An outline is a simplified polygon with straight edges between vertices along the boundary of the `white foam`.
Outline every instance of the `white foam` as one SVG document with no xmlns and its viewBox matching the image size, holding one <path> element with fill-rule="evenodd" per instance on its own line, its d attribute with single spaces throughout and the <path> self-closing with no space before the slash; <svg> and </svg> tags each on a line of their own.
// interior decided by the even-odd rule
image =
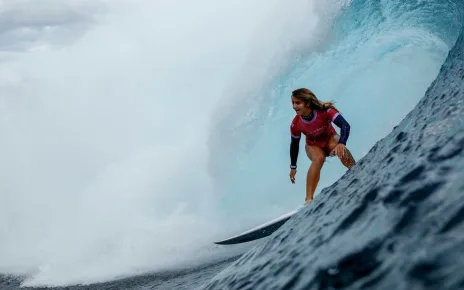
<svg viewBox="0 0 464 290">
<path fill-rule="evenodd" d="M 298 1 L 290 3 L 283 1 L 236 1 L 224 3 L 211 0 L 197 1 L 104 1 L 104 11 L 86 24 L 86 30 L 67 42 L 60 42 L 61 33 L 51 35 L 53 41 L 26 43 L 29 49 L 3 55 L 4 61 L 0 67 L 2 98 L 0 102 L 0 152 L 2 161 L 0 179 L 0 272 L 30 275 L 24 285 L 31 286 L 97 282 L 142 272 L 201 263 L 218 255 L 208 245 L 225 232 L 218 217 L 217 200 L 221 192 L 213 191 L 208 158 L 216 158 L 208 148 L 212 112 L 217 113 L 219 98 L 238 74 L 249 73 L 244 91 L 263 85 L 280 62 L 285 64 L 295 48 L 294 44 L 304 41 L 302 48 L 312 46 L 304 37 L 317 29 L 314 2 L 321 8 L 325 2 Z"/>
</svg>

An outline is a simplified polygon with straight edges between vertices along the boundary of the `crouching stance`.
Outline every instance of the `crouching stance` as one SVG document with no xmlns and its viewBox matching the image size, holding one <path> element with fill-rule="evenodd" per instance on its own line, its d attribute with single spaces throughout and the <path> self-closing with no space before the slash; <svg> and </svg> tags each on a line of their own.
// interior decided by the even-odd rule
<svg viewBox="0 0 464 290">
<path fill-rule="evenodd" d="M 291 124 L 290 130 L 291 134 L 290 156 L 291 162 L 290 169 L 290 178 L 292 183 L 295 183 L 295 179 L 300 138 L 302 133 L 306 136 L 305 152 L 312 163 L 307 173 L 306 188 L 306 200 L 305 205 L 307 205 L 313 200 L 315 191 L 320 178 L 320 173 L 327 156 L 337 156 L 341 161 L 343 165 L 349 168 L 355 165 L 355 160 L 346 146 L 350 131 L 350 126 L 348 123 L 334 106 L 332 102 L 322 102 L 308 89 L 302 88 L 292 92 L 292 104 L 296 114 Z M 332 122 L 340 128 L 340 135 L 338 135 L 333 126 Z"/>
</svg>

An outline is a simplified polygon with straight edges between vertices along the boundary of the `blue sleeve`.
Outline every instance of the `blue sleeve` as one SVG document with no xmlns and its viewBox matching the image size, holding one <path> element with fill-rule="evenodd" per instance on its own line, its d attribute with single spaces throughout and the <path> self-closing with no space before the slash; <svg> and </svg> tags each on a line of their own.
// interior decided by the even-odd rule
<svg viewBox="0 0 464 290">
<path fill-rule="evenodd" d="M 341 132 L 340 137 L 339 143 L 346 145 L 350 132 L 350 126 L 348 122 L 344 119 L 342 115 L 338 115 L 333 122 L 339 127 Z"/>
</svg>

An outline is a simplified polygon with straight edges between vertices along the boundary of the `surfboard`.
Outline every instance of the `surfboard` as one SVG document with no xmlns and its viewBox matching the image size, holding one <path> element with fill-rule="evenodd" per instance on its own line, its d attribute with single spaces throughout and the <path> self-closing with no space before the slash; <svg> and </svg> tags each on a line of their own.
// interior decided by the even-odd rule
<svg viewBox="0 0 464 290">
<path fill-rule="evenodd" d="M 214 242 L 215 244 L 224 245 L 238 244 L 248 242 L 266 237 L 270 235 L 278 229 L 285 223 L 295 214 L 302 208 L 297 209 L 270 221 L 239 234 L 226 239 L 220 241 Z"/>
</svg>

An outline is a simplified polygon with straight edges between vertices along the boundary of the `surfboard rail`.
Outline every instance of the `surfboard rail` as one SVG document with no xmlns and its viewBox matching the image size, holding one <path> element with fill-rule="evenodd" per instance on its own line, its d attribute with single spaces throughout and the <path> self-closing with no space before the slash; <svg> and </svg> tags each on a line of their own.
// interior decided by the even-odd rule
<svg viewBox="0 0 464 290">
<path fill-rule="evenodd" d="M 266 237 L 270 235 L 278 229 L 285 223 L 295 214 L 299 211 L 299 208 L 270 221 L 263 224 L 241 233 L 223 240 L 215 242 L 213 243 L 220 245 L 225 245 L 238 244 L 248 242 Z"/>
</svg>

